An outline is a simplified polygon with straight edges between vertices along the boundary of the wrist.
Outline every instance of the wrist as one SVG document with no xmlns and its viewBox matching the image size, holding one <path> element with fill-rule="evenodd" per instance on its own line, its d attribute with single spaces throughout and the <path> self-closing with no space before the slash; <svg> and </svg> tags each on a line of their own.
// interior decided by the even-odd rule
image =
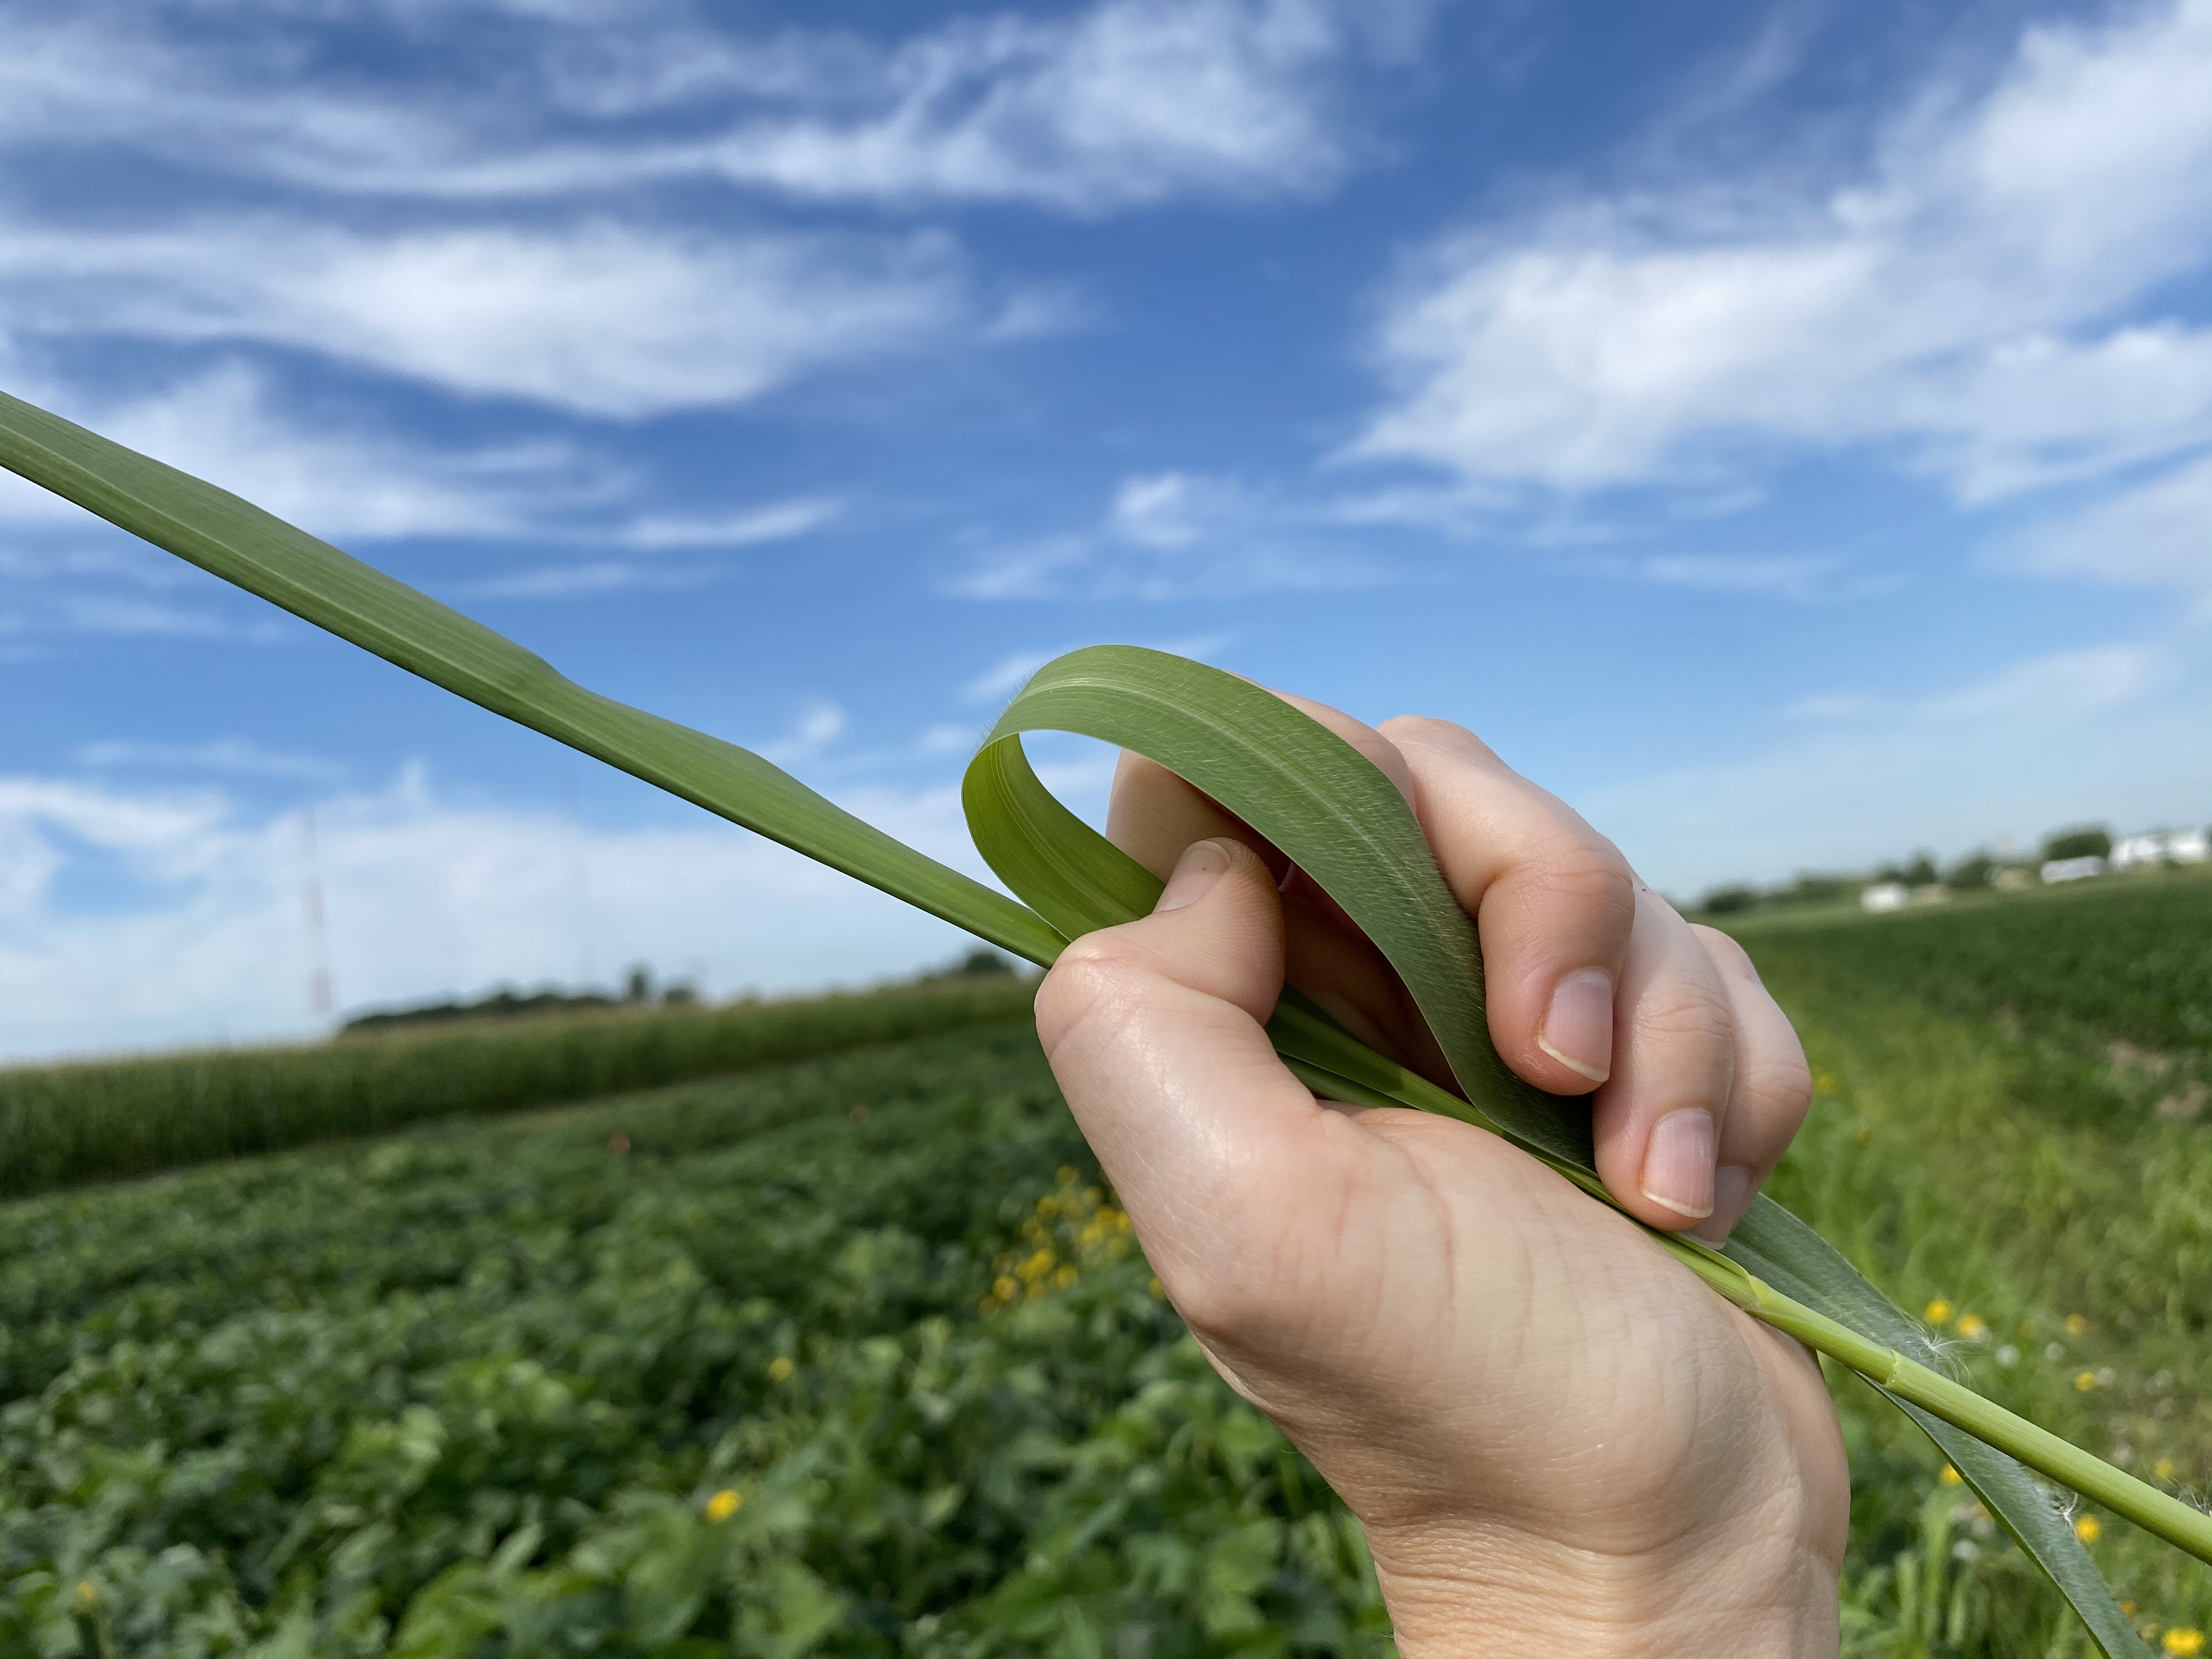
<svg viewBox="0 0 2212 1659">
<path fill-rule="evenodd" d="M 1597 1659 L 1832 1659 L 1838 1650 L 1838 1562 L 1784 1518 L 1753 1512 L 1723 1530 L 1700 1528 L 1653 1551 L 1624 1553 L 1582 1547 L 1503 1527 L 1476 1527 L 1370 1540 L 1401 1659 L 1517 1659 L 1569 1652 Z"/>
</svg>

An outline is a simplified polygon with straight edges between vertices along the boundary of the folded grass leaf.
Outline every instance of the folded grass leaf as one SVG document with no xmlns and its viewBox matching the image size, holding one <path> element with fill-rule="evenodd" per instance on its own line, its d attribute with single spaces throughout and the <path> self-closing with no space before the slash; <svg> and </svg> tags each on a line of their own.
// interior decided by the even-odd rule
<svg viewBox="0 0 2212 1659">
<path fill-rule="evenodd" d="M 1048 964 L 1070 938 L 1147 912 L 1160 884 L 1051 798 L 1021 754 L 1021 733 L 1046 728 L 1076 732 L 1145 753 L 1220 801 L 1279 847 L 1340 902 L 1399 971 L 1437 1036 L 1465 1098 L 1438 1087 L 1361 1043 L 1295 991 L 1284 996 L 1268 1030 L 1292 1069 L 1333 1097 L 1441 1111 L 1508 1137 L 1601 1201 L 1611 1202 L 1594 1170 L 1586 1107 L 1535 1090 L 1510 1072 L 1488 1040 L 1474 930 L 1437 873 L 1418 823 L 1387 778 L 1336 735 L 1256 687 L 1196 663 L 1129 647 L 1094 647 L 1047 664 L 1008 707 L 969 769 L 963 789 L 972 835 L 1018 902 L 884 836 L 750 752 L 586 691 L 508 640 L 228 493 L 0 393 L 0 464 L 172 552 L 448 690 L 902 898 L 1032 961 Z M 2000 1409 L 1919 1362 L 1932 1356 L 1919 1329 L 1810 1229 L 1762 1197 L 1723 1253 L 1673 1234 L 1651 1236 L 1726 1298 L 1860 1372 L 1915 1418 L 2068 1599 L 2107 1656 L 2147 1652 L 2054 1504 L 2017 1459 L 2211 1561 L 2212 1519 Z"/>
</svg>

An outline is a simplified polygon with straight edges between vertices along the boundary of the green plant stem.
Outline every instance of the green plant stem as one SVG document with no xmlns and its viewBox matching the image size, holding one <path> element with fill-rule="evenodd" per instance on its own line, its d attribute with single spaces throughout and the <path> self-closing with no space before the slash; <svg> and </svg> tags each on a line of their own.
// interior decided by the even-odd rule
<svg viewBox="0 0 2212 1659">
<path fill-rule="evenodd" d="M 1735 1264 L 1686 1240 L 1662 1235 L 1671 1251 L 1726 1297 L 1747 1312 L 1844 1364 L 1888 1395 L 1934 1414 L 2200 1559 L 2212 1562 L 2212 1517 L 2125 1473 L 1905 1356 L 1872 1340 L 1778 1292 Z"/>
</svg>

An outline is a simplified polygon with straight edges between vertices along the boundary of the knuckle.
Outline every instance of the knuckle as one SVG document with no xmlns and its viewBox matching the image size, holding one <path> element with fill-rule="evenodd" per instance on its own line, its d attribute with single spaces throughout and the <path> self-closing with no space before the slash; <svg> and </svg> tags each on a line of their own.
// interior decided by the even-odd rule
<svg viewBox="0 0 2212 1659">
<path fill-rule="evenodd" d="M 1624 915 L 1632 913 L 1635 896 L 1634 880 L 1626 860 L 1612 842 L 1585 829 L 1556 836 L 1538 851 L 1534 878 L 1553 896 Z"/>
<path fill-rule="evenodd" d="M 1121 1024 L 1140 1015 L 1158 975 L 1128 941 L 1110 929 L 1078 938 L 1063 951 L 1041 983 L 1034 1005 L 1040 1038 L 1049 1057 L 1078 1030 L 1104 1017 Z"/>
<path fill-rule="evenodd" d="M 1758 1113 L 1759 1119 L 1786 1136 L 1794 1134 L 1808 1113 L 1812 1101 L 1813 1082 L 1810 1068 L 1802 1051 L 1792 1045 L 1789 1052 L 1756 1054 L 1739 1064 L 1736 1092 L 1742 1103 Z"/>
<path fill-rule="evenodd" d="M 1429 716 L 1407 714 L 1391 717 L 1379 723 L 1375 730 L 1395 744 L 1419 745 L 1448 750 L 1459 754 L 1495 758 L 1487 746 L 1472 730 L 1456 723 Z"/>
<path fill-rule="evenodd" d="M 1670 1046 L 1692 1045 L 1709 1050 L 1731 1051 L 1734 1041 L 1734 1014 L 1722 989 L 1694 981 L 1680 981 L 1653 988 L 1640 1000 L 1634 1019 L 1640 1036 L 1655 1043 Z"/>
<path fill-rule="evenodd" d="M 1758 976 L 1752 958 L 1739 941 L 1723 931 L 1701 923 L 1686 924 L 1705 950 L 1726 970 L 1756 982 Z"/>
</svg>

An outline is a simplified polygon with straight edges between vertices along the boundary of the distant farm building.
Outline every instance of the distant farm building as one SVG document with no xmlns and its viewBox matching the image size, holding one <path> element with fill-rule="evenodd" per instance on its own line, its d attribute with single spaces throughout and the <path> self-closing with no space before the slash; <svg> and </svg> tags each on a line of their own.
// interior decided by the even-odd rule
<svg viewBox="0 0 2212 1659">
<path fill-rule="evenodd" d="M 2119 871 L 2162 863 L 2199 863 L 2212 860 L 2212 838 L 2202 829 L 2148 833 L 2124 837 L 2114 844 L 2111 861 L 2112 869 Z"/>
</svg>

